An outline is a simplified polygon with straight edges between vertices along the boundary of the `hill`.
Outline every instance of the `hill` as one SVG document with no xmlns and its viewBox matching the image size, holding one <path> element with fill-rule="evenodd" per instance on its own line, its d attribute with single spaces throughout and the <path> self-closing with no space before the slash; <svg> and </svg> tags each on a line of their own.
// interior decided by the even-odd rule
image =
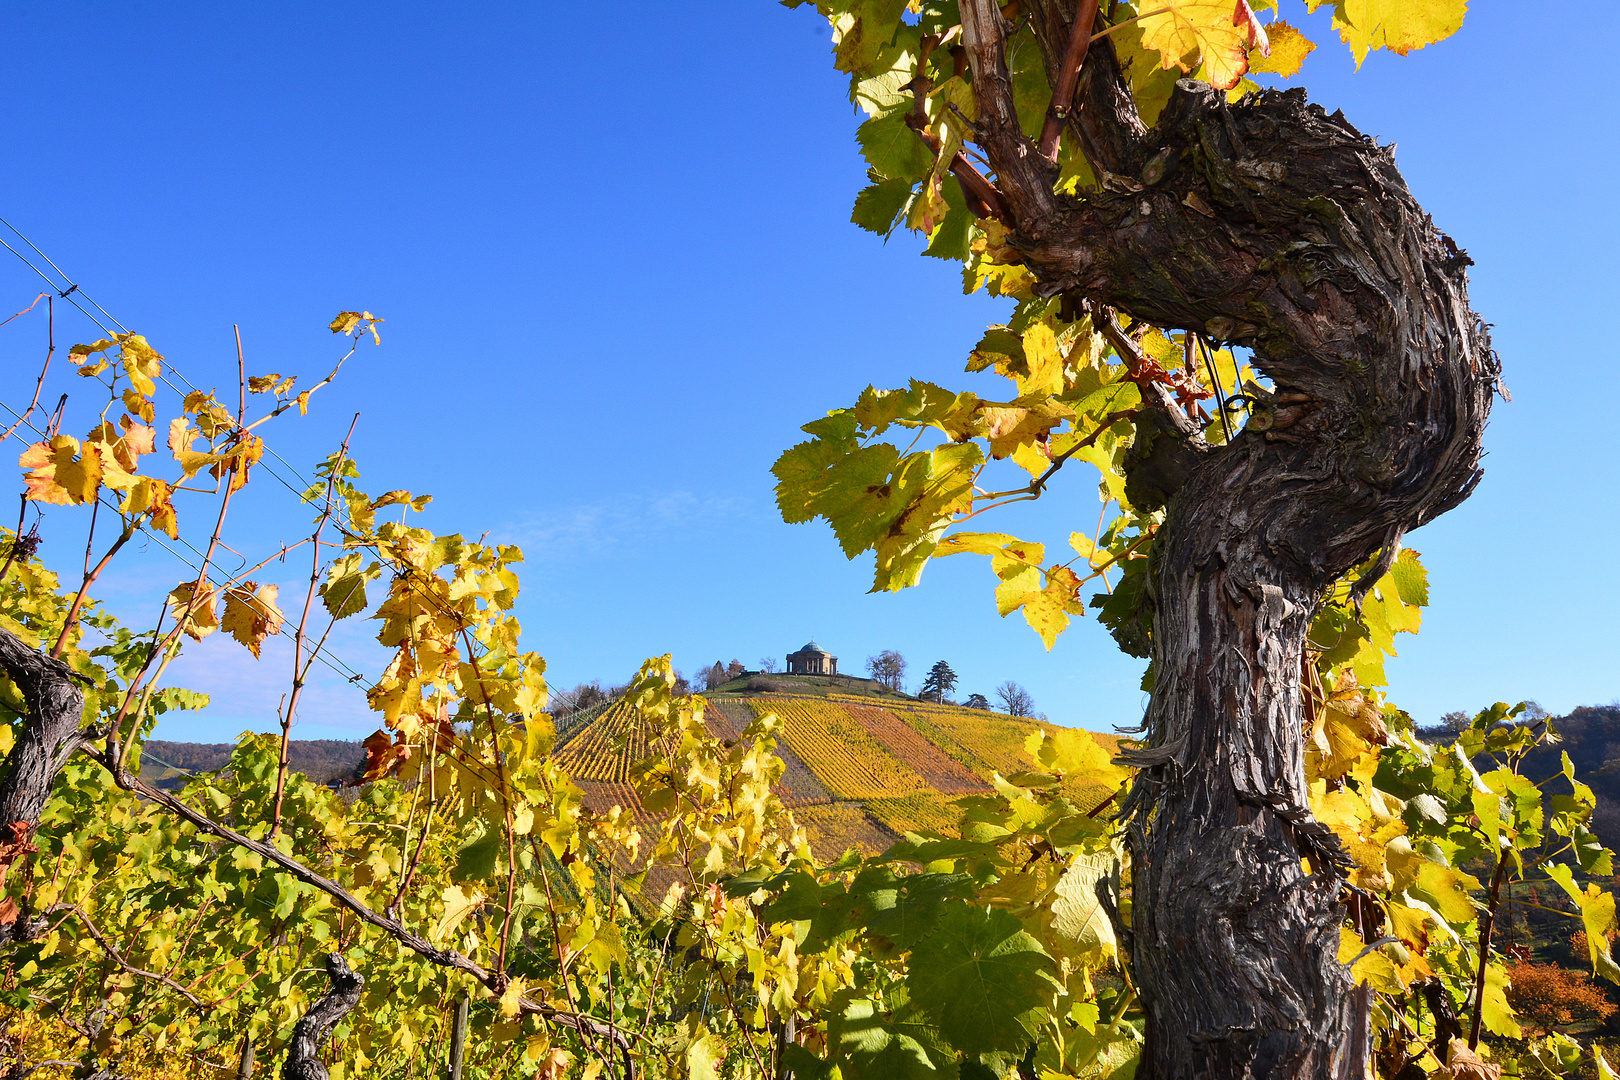
<svg viewBox="0 0 1620 1080">
<path fill-rule="evenodd" d="M 1523 767 L 1524 773 L 1537 780 L 1558 773 L 1562 768 L 1562 754 L 1569 754 L 1577 778 L 1591 787 L 1597 800 L 1591 826 L 1605 846 L 1620 850 L 1620 703 L 1604 706 L 1579 706 L 1564 716 L 1552 718 L 1552 723 L 1560 738 L 1558 743 L 1538 748 L 1528 756 Z"/>
<path fill-rule="evenodd" d="M 211 744 L 150 740 L 143 746 L 141 774 L 143 779 L 166 788 L 179 788 L 189 774 L 219 770 L 228 765 L 235 745 L 227 743 Z M 289 743 L 289 766 L 292 771 L 302 773 L 317 783 L 357 779 L 365 756 L 361 743 L 338 740 L 294 740 Z"/>
<path fill-rule="evenodd" d="M 818 858 L 833 859 L 851 846 L 869 854 L 880 852 L 912 830 L 947 830 L 957 818 L 950 802 L 964 796 L 990 793 L 993 773 L 1005 775 L 1031 767 L 1023 742 L 1042 725 L 1035 721 L 987 711 L 921 701 L 861 679 L 851 694 L 843 676 L 769 676 L 740 679 L 703 695 L 708 729 L 717 737 L 734 740 L 757 717 L 772 712 L 784 722 L 778 752 L 787 767 L 777 793 L 805 829 Z M 628 781 L 631 763 L 646 755 L 645 731 L 629 707 L 614 701 L 560 736 L 557 759 L 579 786 L 592 810 L 639 805 Z M 1112 752 L 1119 737 L 1096 734 L 1099 743 Z M 1077 789 L 1072 795 L 1078 803 L 1103 793 Z"/>
</svg>

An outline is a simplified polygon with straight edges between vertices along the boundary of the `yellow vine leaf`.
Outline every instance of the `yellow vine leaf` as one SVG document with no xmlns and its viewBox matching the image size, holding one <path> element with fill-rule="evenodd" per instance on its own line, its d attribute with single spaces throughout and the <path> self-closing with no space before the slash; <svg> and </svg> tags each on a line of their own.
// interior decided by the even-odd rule
<svg viewBox="0 0 1620 1080">
<path fill-rule="evenodd" d="M 1249 69 L 1247 47 L 1258 24 L 1253 23 L 1246 4 L 1238 2 L 1236 14 L 1231 0 L 1172 0 L 1157 6 L 1140 20 L 1143 47 L 1160 52 L 1162 68 L 1180 67 L 1183 72 L 1190 72 L 1201 63 L 1211 85 L 1222 90 L 1232 89 Z"/>
<path fill-rule="evenodd" d="M 442 916 L 430 935 L 432 940 L 440 942 L 485 901 L 484 893 L 471 886 L 451 884 L 443 889 L 441 896 L 444 906 Z"/>
<path fill-rule="evenodd" d="M 501 1015 L 506 1019 L 510 1020 L 516 1018 L 520 1011 L 520 1001 L 526 989 L 525 980 L 521 977 L 513 977 L 500 996 L 498 1004 Z"/>
<path fill-rule="evenodd" d="M 1131 770 L 1114 764 L 1109 752 L 1102 747 L 1090 732 L 1072 728 L 1042 728 L 1029 736 L 1024 743 L 1026 752 L 1046 771 L 1068 778 L 1085 778 L 1111 789 L 1116 789 L 1130 778 Z"/>
<path fill-rule="evenodd" d="M 147 424 L 154 423 L 155 409 L 150 398 L 127 387 L 122 394 L 122 401 L 126 409 Z"/>
<path fill-rule="evenodd" d="M 1449 1077 L 1453 1080 L 1498 1080 L 1502 1075 L 1501 1065 L 1486 1062 L 1470 1049 L 1466 1041 L 1458 1037 L 1453 1037 L 1450 1042 L 1447 1058 L 1449 1066 L 1433 1075 Z"/>
<path fill-rule="evenodd" d="M 24 478 L 27 500 L 50 504 L 80 504 L 93 500 L 102 481 L 102 462 L 99 453 L 92 449 L 80 456 L 80 444 L 74 437 L 59 433 L 48 442 L 37 442 L 26 448 L 18 459 L 19 466 L 29 470 Z"/>
<path fill-rule="evenodd" d="M 551 1047 L 540 1060 L 538 1068 L 534 1074 L 535 1080 L 562 1080 L 574 1060 L 574 1055 L 565 1049 L 558 1047 Z M 601 1069 L 601 1061 L 595 1060 L 587 1065 L 586 1074 L 599 1074 Z"/>
<path fill-rule="evenodd" d="M 93 363 L 89 361 L 90 354 L 101 352 L 115 345 L 116 341 L 112 339 L 102 339 L 90 344 L 75 344 L 68 352 L 68 362 L 80 365 L 79 375 L 88 377 L 96 375 L 107 368 L 109 364 L 105 357 L 101 360 Z"/>
<path fill-rule="evenodd" d="M 1097 895 L 1097 883 L 1110 874 L 1119 852 L 1110 850 L 1096 853 L 1076 855 L 1056 886 L 1053 907 L 1053 930 L 1068 943 L 1074 943 L 1081 955 L 1100 962 L 1118 960 L 1117 940 L 1112 924 Z"/>
<path fill-rule="evenodd" d="M 1501 964 L 1488 964 L 1486 970 L 1486 977 L 1482 1002 L 1481 1017 L 1484 1028 L 1497 1035 L 1516 1039 L 1524 1037 L 1516 1018 L 1515 1013 L 1506 998 L 1507 972 Z"/>
<path fill-rule="evenodd" d="M 685 1056 L 689 1080 L 719 1080 L 718 1065 L 725 1055 L 725 1043 L 713 1033 L 705 1031 L 692 1040 L 686 1050 Z"/>
<path fill-rule="evenodd" d="M 1040 572 L 1026 567 L 1013 577 L 1003 581 L 996 591 L 998 610 L 1003 617 L 1021 607 L 1027 622 L 1041 637 L 1048 650 L 1054 647 L 1057 636 L 1067 628 L 1070 615 L 1082 616 L 1085 609 L 1078 597 L 1079 580 L 1077 574 L 1065 567 L 1055 567 L 1045 571 L 1045 584 L 1040 583 Z"/>
<path fill-rule="evenodd" d="M 1382 48 L 1403 55 L 1444 39 L 1459 30 L 1467 11 L 1467 0 L 1335 0 L 1333 25 L 1352 52 L 1359 67 L 1370 50 Z M 1307 10 L 1313 11 L 1327 0 L 1307 0 Z"/>
<path fill-rule="evenodd" d="M 262 644 L 269 636 L 279 632 L 284 621 L 284 614 L 275 604 L 280 588 L 273 584 L 258 586 L 251 580 L 227 590 L 221 628 L 231 633 L 237 641 L 250 649 L 255 658 L 259 657 Z"/>
<path fill-rule="evenodd" d="M 1557 864 L 1546 868 L 1547 875 L 1560 886 L 1579 908 L 1586 933 L 1589 952 L 1594 973 L 1620 984 L 1620 970 L 1612 956 L 1609 943 L 1609 935 L 1620 927 L 1616 917 L 1616 905 L 1613 895 L 1600 889 L 1596 884 L 1588 883 L 1583 891 L 1574 880 L 1572 869 L 1566 864 Z"/>
<path fill-rule="evenodd" d="M 179 532 L 177 518 L 171 499 L 172 488 L 165 480 L 145 476 L 136 478 L 121 509 L 123 513 L 131 515 L 147 513 L 154 527 L 163 531 L 173 539 L 178 539 Z"/>
<path fill-rule="evenodd" d="M 1298 73 L 1307 55 L 1317 47 L 1299 31 L 1286 22 L 1279 20 L 1268 25 L 1266 29 L 1271 48 L 1269 56 L 1250 56 L 1250 72 L 1257 74 L 1272 74 L 1288 78 Z"/>
<path fill-rule="evenodd" d="M 335 334 L 348 334 L 362 323 L 368 324 L 367 328 L 372 334 L 375 342 L 380 345 L 380 338 L 375 325 L 385 320 L 367 311 L 345 311 L 340 313 L 329 323 L 329 329 Z M 301 404 L 306 398 L 301 396 Z"/>
<path fill-rule="evenodd" d="M 161 373 L 160 361 L 164 358 L 153 349 L 141 334 L 129 333 L 118 335 L 117 339 L 120 346 L 123 365 L 134 389 L 143 395 L 150 397 L 155 391 L 155 380 Z"/>
<path fill-rule="evenodd" d="M 201 433 L 192 428 L 184 418 L 177 417 L 171 421 L 167 443 L 173 457 L 181 466 L 184 479 L 189 479 L 202 469 L 218 461 L 218 455 L 193 450 L 192 445 Z"/>
<path fill-rule="evenodd" d="M 1052 330 L 1045 322 L 1033 324 L 1023 335 L 1023 343 L 1028 372 L 1028 377 L 1015 378 L 1020 398 L 1035 396 L 1045 396 L 1062 392 L 1064 380 L 1064 359 Z"/>
</svg>

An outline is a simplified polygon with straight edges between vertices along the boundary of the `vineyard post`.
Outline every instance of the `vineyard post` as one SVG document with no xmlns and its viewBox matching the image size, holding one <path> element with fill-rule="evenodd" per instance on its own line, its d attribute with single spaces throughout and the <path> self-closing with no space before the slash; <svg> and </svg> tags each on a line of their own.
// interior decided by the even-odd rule
<svg viewBox="0 0 1620 1080">
<path fill-rule="evenodd" d="M 469 1017 L 470 994 L 464 992 L 458 999 L 456 1004 L 449 1051 L 448 1080 L 462 1080 L 462 1068 Z"/>
</svg>

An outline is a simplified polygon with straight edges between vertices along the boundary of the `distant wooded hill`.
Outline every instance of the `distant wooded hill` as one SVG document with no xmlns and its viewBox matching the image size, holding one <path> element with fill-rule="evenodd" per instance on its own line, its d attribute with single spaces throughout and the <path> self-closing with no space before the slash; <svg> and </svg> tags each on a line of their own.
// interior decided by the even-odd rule
<svg viewBox="0 0 1620 1080">
<path fill-rule="evenodd" d="M 1620 850 L 1620 704 L 1578 707 L 1566 716 L 1554 718 L 1551 722 L 1563 741 L 1539 748 L 1527 758 L 1521 772 L 1538 782 L 1562 770 L 1562 753 L 1569 754 L 1578 779 L 1592 787 L 1597 800 L 1592 827 L 1606 847 Z"/>
<path fill-rule="evenodd" d="M 226 743 L 212 744 L 149 740 L 142 751 L 142 777 L 169 788 L 179 787 L 188 774 L 218 770 L 228 765 L 234 746 Z M 365 752 L 360 743 L 340 740 L 293 740 L 289 745 L 289 764 L 292 771 L 302 773 L 317 783 L 359 778 Z"/>
</svg>

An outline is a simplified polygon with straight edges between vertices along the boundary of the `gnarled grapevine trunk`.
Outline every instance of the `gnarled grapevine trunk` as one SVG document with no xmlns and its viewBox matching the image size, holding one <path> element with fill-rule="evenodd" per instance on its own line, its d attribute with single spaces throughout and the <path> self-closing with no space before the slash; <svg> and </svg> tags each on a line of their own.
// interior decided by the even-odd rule
<svg viewBox="0 0 1620 1080">
<path fill-rule="evenodd" d="M 68 665 L 27 644 L 7 630 L 0 628 L 0 668 L 23 694 L 29 712 L 4 763 L 5 772 L 0 781 L 0 887 L 4 886 L 13 863 L 34 849 L 31 840 L 59 770 L 82 744 L 83 694 L 74 684 Z M 0 904 L 0 945 L 27 939 L 42 931 L 47 920 L 30 916 L 8 900 Z"/>
<path fill-rule="evenodd" d="M 1147 717 L 1148 751 L 1126 808 L 1133 853 L 1133 952 L 1149 1026 L 1139 1077 L 1166 1080 L 1194 1077 L 1350 1078 L 1366 1074 L 1368 1005 L 1337 958 L 1343 856 L 1335 839 L 1308 811 L 1299 677 L 1307 630 L 1325 590 L 1351 567 L 1381 551 L 1392 558 L 1402 534 L 1461 502 L 1477 482 L 1480 441 L 1500 369 L 1486 333 L 1466 301 L 1465 255 L 1437 231 L 1404 185 L 1389 151 L 1307 101 L 1303 90 L 1261 92 L 1233 106 L 1208 85 L 1184 79 L 1152 131 L 1141 125 L 1107 38 L 1092 45 L 1069 127 L 1102 179 L 1103 192 L 1079 200 L 1053 194 L 1054 171 L 1019 129 L 1006 73 L 1003 18 L 990 0 L 963 0 L 963 29 L 979 104 L 978 137 L 992 164 L 1005 223 L 1045 294 L 1116 307 L 1143 321 L 1249 347 L 1276 392 L 1257 395 L 1248 428 L 1228 446 L 1211 447 L 1175 424 L 1158 428 L 1180 444 L 1169 458 L 1173 482 L 1150 568 L 1156 681 Z M 1050 71 L 1064 50 L 1073 6 L 1050 0 L 1031 5 Z"/>
<path fill-rule="evenodd" d="M 314 1003 L 295 1027 L 281 1075 L 282 1080 L 329 1080 L 329 1070 L 319 1056 L 320 1050 L 337 1024 L 354 1009 L 360 998 L 365 979 L 350 968 L 339 953 L 334 952 L 327 955 L 326 969 L 330 982 L 330 990 Z"/>
</svg>

